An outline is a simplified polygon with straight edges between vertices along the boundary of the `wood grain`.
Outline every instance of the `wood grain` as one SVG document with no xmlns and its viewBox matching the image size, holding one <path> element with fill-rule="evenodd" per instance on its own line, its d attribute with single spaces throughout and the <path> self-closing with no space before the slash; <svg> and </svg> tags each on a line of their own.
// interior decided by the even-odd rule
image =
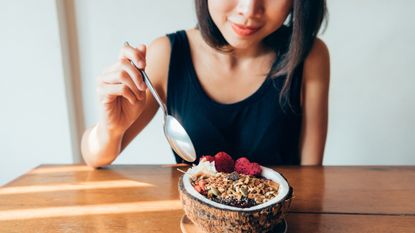
<svg viewBox="0 0 415 233">
<path fill-rule="evenodd" d="M 108 168 L 95 170 L 81 165 L 42 165 L 23 175 L 0 189 L 0 232 L 180 232 L 180 222 L 183 212 L 179 198 L 177 182 L 180 175 L 175 166 L 145 165 L 115 165 Z M 288 219 L 289 232 L 411 232 L 415 225 L 415 167 L 273 167 L 286 177 L 294 189 L 294 199 Z"/>
<path fill-rule="evenodd" d="M 326 233 L 371 233 L 392 233 L 390 232 L 398 233 L 413 233 L 415 228 L 415 216 L 396 216 L 374 215 L 355 215 L 333 214 L 298 214 L 294 213 L 288 215 L 287 219 L 288 227 L 287 233 L 311 232 Z"/>
<path fill-rule="evenodd" d="M 336 213 L 355 213 L 378 214 L 407 214 L 415 215 L 415 167 L 412 166 L 402 167 L 337 167 L 306 167 L 276 168 L 276 170 L 282 173 L 293 187 L 295 199 L 294 199 L 291 211 L 295 212 Z"/>
</svg>

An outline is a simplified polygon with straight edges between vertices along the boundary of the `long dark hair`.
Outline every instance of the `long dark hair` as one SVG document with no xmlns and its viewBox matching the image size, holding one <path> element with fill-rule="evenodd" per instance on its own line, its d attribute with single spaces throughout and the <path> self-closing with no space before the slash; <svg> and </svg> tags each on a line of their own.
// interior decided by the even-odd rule
<svg viewBox="0 0 415 233">
<path fill-rule="evenodd" d="M 282 88 L 280 96 L 280 101 L 284 100 L 289 103 L 289 99 L 287 95 L 292 82 L 294 72 L 299 65 L 304 61 L 311 49 L 325 17 L 327 13 L 326 0 L 293 0 L 293 6 L 289 15 L 288 22 L 266 38 L 264 42 L 274 49 L 280 59 L 275 60 L 267 77 L 275 78 L 282 75 L 286 75 L 286 79 Z M 201 33 L 204 40 L 212 47 L 224 52 L 229 51 L 229 45 L 213 21 L 209 13 L 207 0 L 195 0 L 196 11 L 198 22 L 197 26 Z"/>
</svg>

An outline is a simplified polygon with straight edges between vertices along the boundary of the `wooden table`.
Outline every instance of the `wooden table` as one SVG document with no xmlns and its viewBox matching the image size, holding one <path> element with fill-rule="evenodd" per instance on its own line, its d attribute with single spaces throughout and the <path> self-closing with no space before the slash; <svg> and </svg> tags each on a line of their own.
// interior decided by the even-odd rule
<svg viewBox="0 0 415 233">
<path fill-rule="evenodd" d="M 105 169 L 95 170 L 82 165 L 41 165 L 0 189 L 0 232 L 147 232 L 180 232 L 179 221 L 183 214 L 177 187 L 178 177 L 182 174 L 174 167 L 166 165 L 115 165 Z M 285 176 L 293 187 L 295 198 L 287 218 L 289 232 L 415 232 L 415 167 L 354 167 L 273 167 Z"/>
</svg>

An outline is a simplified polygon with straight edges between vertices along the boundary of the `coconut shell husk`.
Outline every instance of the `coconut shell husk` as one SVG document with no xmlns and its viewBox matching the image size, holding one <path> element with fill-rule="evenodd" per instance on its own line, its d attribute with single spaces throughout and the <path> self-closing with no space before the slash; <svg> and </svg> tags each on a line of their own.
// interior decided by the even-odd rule
<svg viewBox="0 0 415 233">
<path fill-rule="evenodd" d="M 226 209 L 217 207 L 202 201 L 196 198 L 187 192 L 184 186 L 182 175 L 179 180 L 179 186 L 180 198 L 185 212 L 189 219 L 202 230 L 209 233 L 240 233 L 244 232 L 259 233 L 263 233 L 270 232 L 276 225 L 282 221 L 291 205 L 293 191 L 291 187 L 286 197 L 279 202 L 259 209 L 248 211 L 242 211 Z"/>
</svg>

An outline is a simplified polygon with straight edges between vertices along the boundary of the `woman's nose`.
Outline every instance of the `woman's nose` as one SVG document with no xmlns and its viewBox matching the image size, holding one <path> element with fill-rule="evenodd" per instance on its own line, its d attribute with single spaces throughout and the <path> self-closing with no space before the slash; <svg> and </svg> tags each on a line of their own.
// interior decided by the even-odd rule
<svg viewBox="0 0 415 233">
<path fill-rule="evenodd" d="M 247 18 L 252 18 L 260 16 L 264 11 L 263 0 L 240 0 L 237 6 L 238 13 L 242 15 Z"/>
</svg>

